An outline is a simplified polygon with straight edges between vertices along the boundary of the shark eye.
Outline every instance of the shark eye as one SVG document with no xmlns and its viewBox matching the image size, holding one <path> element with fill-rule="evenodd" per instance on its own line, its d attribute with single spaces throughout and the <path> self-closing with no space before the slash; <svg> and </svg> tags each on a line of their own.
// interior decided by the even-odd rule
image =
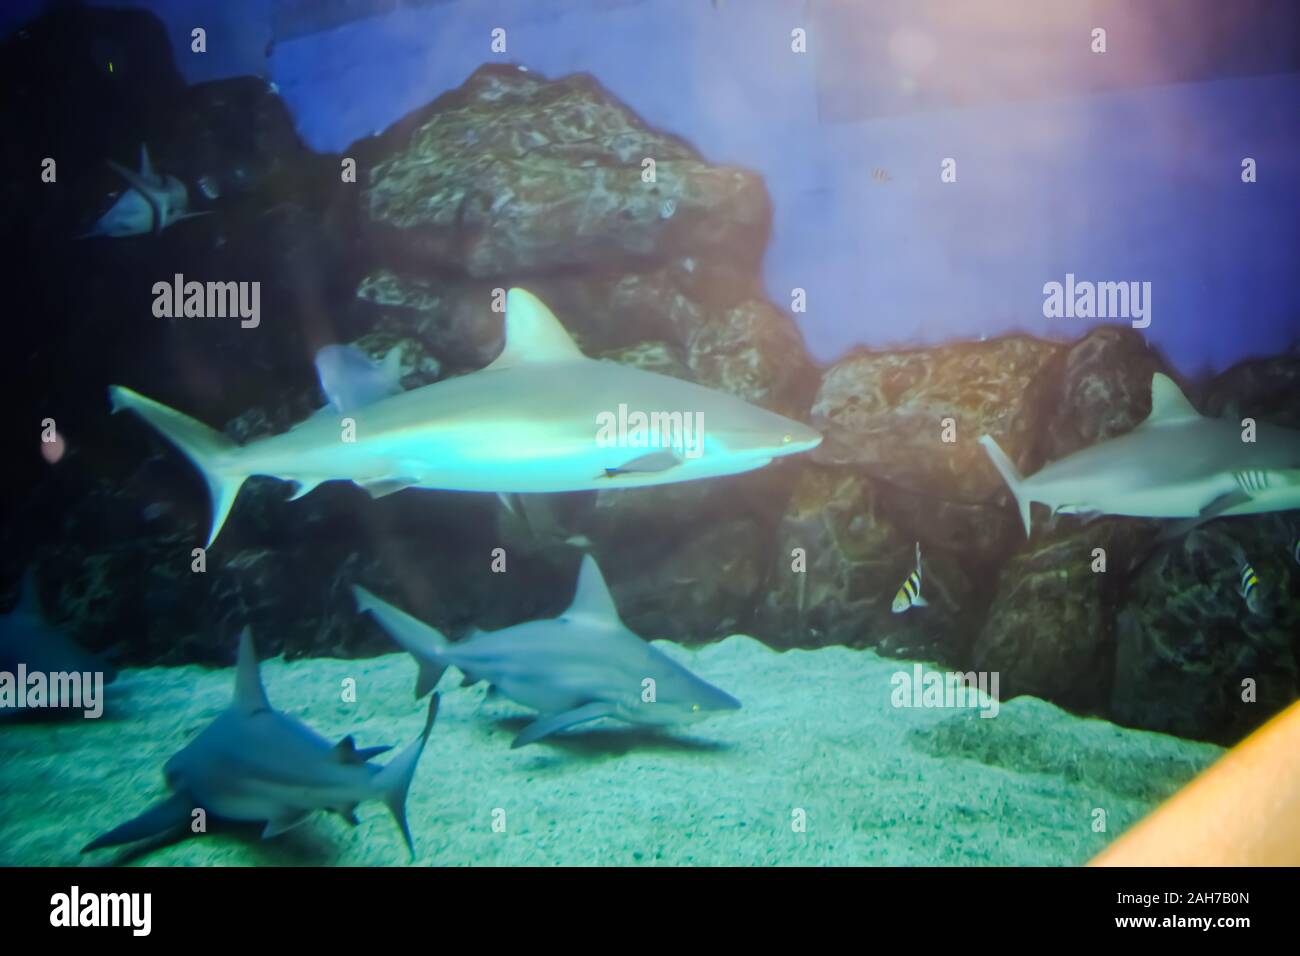
<svg viewBox="0 0 1300 956">
<path fill-rule="evenodd" d="M 784 435 L 782 440 L 784 444 L 788 444 L 793 440 L 791 435 L 788 434 Z"/>
<path fill-rule="evenodd" d="M 701 709 L 700 705 L 697 703 L 692 705 L 692 712 L 699 712 Z"/>
</svg>

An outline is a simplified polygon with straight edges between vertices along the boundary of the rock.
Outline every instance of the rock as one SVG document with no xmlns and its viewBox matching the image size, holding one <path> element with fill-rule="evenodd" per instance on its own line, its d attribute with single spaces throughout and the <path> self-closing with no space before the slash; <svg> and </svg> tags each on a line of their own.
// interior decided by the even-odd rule
<svg viewBox="0 0 1300 956">
<path fill-rule="evenodd" d="M 1086 447 L 1130 431 L 1149 415 L 1151 406 L 1151 380 L 1154 373 L 1167 371 L 1157 354 L 1151 350 L 1138 332 L 1123 326 L 1102 326 L 1093 330 L 1065 351 L 1059 371 L 1052 376 L 1060 383 L 1057 393 L 1049 403 L 1050 415 L 1044 426 L 1043 459 L 1051 462 Z"/>
<path fill-rule="evenodd" d="M 1115 678 L 1109 709 L 1114 718 L 1124 723 L 1177 735 L 1225 743 L 1235 742 L 1300 695 L 1300 572 L 1290 557 L 1298 526 L 1293 515 L 1272 515 L 1230 518 L 1205 525 L 1158 551 L 1134 575 L 1117 617 Z M 1242 558 L 1255 567 L 1264 599 L 1263 615 L 1252 614 L 1238 592 Z M 1243 681 L 1252 680 L 1257 700 L 1245 703 Z"/>
<path fill-rule="evenodd" d="M 1000 695 L 1007 699 L 1027 693 L 1085 712 L 1105 712 L 1115 653 L 1114 607 L 1125 582 L 1145 555 L 1153 537 L 1154 523 L 1120 519 L 1101 519 L 1082 526 L 1077 521 L 1045 536 L 1040 534 L 1004 564 L 997 578 L 995 595 L 974 645 L 972 657 L 974 670 L 1000 672 Z M 1104 550 L 1105 572 L 1093 569 L 1099 558 L 1093 551 Z"/>
<path fill-rule="evenodd" d="M 1293 356 L 1280 356 L 1272 358 L 1240 363 L 1225 372 L 1211 383 L 1201 410 L 1204 414 L 1214 416 L 1225 414 L 1232 406 L 1239 415 L 1256 417 L 1260 420 L 1283 427 L 1300 429 L 1300 360 Z"/>
<path fill-rule="evenodd" d="M 753 624 L 756 636 L 779 648 L 822 646 L 832 644 L 876 648 L 889 655 L 959 662 L 972 635 L 969 621 L 978 619 L 974 585 L 951 554 L 939 543 L 923 542 L 923 593 L 930 605 L 895 615 L 890 608 L 896 593 L 915 566 L 915 540 L 900 532 L 881 502 L 879 490 L 869 479 L 847 470 L 804 466 L 776 532 L 765 590 Z M 796 549 L 803 549 L 807 571 L 795 571 Z"/>
<path fill-rule="evenodd" d="M 857 466 L 877 479 L 951 500 L 979 503 L 1005 487 L 977 438 L 990 433 L 1025 472 L 1033 471 L 1037 464 L 1029 460 L 1047 411 L 1050 379 L 1045 373 L 1061 347 L 1019 335 L 981 343 L 962 343 L 933 349 L 900 351 L 856 351 L 827 370 L 812 406 L 812 424 L 826 435 L 822 445 L 811 454 L 819 463 Z M 943 421 L 954 420 L 957 441 L 943 442 Z"/>
<path fill-rule="evenodd" d="M 736 395 L 746 401 L 794 418 L 806 418 L 808 407 L 817 385 L 812 364 L 803 346 L 802 338 L 790 318 L 764 301 L 747 301 L 725 311 L 693 329 L 688 338 L 687 363 L 698 383 Z"/>
<path fill-rule="evenodd" d="M 508 66 L 482 66 L 461 87 L 445 95 L 401 127 L 406 138 L 400 147 L 368 170 L 362 203 L 368 236 L 391 263 L 404 261 L 421 269 L 447 268 L 482 277 L 695 256 L 722 255 L 756 268 L 770 228 L 771 206 L 759 177 L 745 170 L 709 165 L 680 140 L 651 130 L 589 76 L 575 75 L 552 81 Z M 643 163 L 654 159 L 656 182 L 643 182 Z"/>
</svg>

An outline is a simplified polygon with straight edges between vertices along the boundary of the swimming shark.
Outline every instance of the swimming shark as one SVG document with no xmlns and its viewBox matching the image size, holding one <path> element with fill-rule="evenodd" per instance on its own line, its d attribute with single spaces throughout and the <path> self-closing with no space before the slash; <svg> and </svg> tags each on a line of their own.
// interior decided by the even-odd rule
<svg viewBox="0 0 1300 956">
<path fill-rule="evenodd" d="M 584 356 L 550 310 L 528 291 L 513 288 L 507 293 L 504 349 L 497 359 L 481 370 L 376 400 L 342 419 L 318 413 L 285 432 L 241 446 L 198 421 L 122 386 L 109 387 L 112 409 L 135 411 L 192 460 L 207 480 L 213 509 L 208 544 L 216 538 L 244 481 L 252 475 L 266 475 L 298 483 L 295 499 L 330 480 L 350 480 L 377 498 L 409 487 L 501 493 L 555 492 L 640 487 L 736 474 L 763 467 L 775 458 L 809 450 L 819 445 L 822 435 L 807 426 L 718 391 L 670 377 Z M 610 441 L 606 426 L 618 412 L 628 409 L 657 417 L 663 434 L 673 431 L 664 422 L 704 421 L 697 448 L 662 458 L 654 469 L 645 468 L 649 428 Z"/>
<path fill-rule="evenodd" d="M 141 144 L 140 169 L 138 173 L 108 159 L 108 165 L 130 185 L 89 230 L 76 238 L 110 237 L 115 238 L 159 233 L 182 220 L 209 214 L 205 212 L 188 212 L 188 193 L 184 183 L 170 175 L 160 175 L 154 172 L 146 146 Z"/>
<path fill-rule="evenodd" d="M 172 795 L 133 819 L 94 839 L 82 853 L 187 829 L 197 808 L 223 820 L 266 822 L 262 837 L 272 837 L 302 823 L 314 810 L 333 810 L 355 825 L 355 806 L 368 799 L 382 800 L 394 816 L 413 859 L 415 851 L 405 812 L 407 792 L 437 714 L 438 696 L 432 699 L 422 734 L 383 768 L 368 762 L 390 747 L 357 748 L 350 735 L 334 745 L 294 718 L 272 708 L 265 693 L 250 633 L 246 627 L 240 638 L 233 699 L 230 706 L 164 765 L 164 776 Z"/>
<path fill-rule="evenodd" d="M 491 632 L 477 632 L 453 645 L 440 632 L 356 585 L 352 588 L 360 611 L 369 613 L 419 665 L 416 699 L 434 690 L 448 665 L 461 670 L 467 684 L 483 680 L 516 702 L 542 714 L 513 740 L 512 750 L 579 724 L 607 716 L 638 725 L 667 725 L 692 722 L 718 712 L 739 709 L 741 702 L 695 675 L 628 629 L 623 623 L 593 556 L 584 556 L 572 605 L 557 618 L 531 621 Z"/>
<path fill-rule="evenodd" d="M 111 683 L 117 676 L 117 669 L 102 657 L 84 649 L 60 629 L 48 623 L 41 608 L 37 593 L 34 572 L 29 569 L 23 576 L 19 602 L 12 611 L 0 618 L 0 672 L 16 676 L 21 664 L 27 674 L 39 673 L 47 676 L 59 674 L 102 674 L 103 685 Z M 26 714 L 31 708 L 12 709 L 0 706 L 0 717 L 18 713 Z"/>
<path fill-rule="evenodd" d="M 1152 378 L 1152 408 L 1149 416 L 1130 432 L 1083 449 L 1051 463 L 1026 479 L 990 435 L 979 439 L 1016 500 L 1027 537 L 1031 528 L 1031 502 L 1048 504 L 1054 513 L 1119 515 L 1156 518 L 1185 518 L 1197 523 L 1225 516 L 1254 514 L 1300 508 L 1300 432 L 1258 423 L 1253 442 L 1245 441 L 1239 419 L 1202 417 L 1172 380 L 1158 372 Z"/>
</svg>

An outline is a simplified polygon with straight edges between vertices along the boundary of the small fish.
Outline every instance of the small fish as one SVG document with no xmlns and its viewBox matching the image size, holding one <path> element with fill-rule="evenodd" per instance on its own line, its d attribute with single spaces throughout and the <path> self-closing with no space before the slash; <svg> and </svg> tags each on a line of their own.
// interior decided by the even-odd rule
<svg viewBox="0 0 1300 956">
<path fill-rule="evenodd" d="M 921 596 L 922 574 L 921 555 L 919 542 L 916 542 L 916 565 L 914 571 L 910 573 L 896 594 L 891 607 L 892 612 L 896 614 L 903 613 L 914 607 L 923 607 L 928 606 L 928 602 Z"/>
<path fill-rule="evenodd" d="M 220 186 L 212 176 L 204 175 L 199 177 L 196 183 L 201 194 L 210 200 L 217 200 L 220 196 Z"/>
<path fill-rule="evenodd" d="M 1263 613 L 1263 601 L 1257 573 L 1248 561 L 1242 561 L 1239 579 L 1239 594 L 1244 600 L 1248 609 L 1252 614 L 1259 615 Z"/>
<path fill-rule="evenodd" d="M 892 175 L 885 169 L 881 167 L 876 167 L 871 170 L 871 177 L 873 181 L 882 184 L 886 184 L 893 181 Z"/>
</svg>

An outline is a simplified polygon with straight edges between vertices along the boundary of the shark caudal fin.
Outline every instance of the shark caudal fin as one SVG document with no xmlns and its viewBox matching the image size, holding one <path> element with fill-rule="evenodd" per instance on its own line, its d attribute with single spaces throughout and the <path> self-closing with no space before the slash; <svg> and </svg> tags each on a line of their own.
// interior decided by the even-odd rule
<svg viewBox="0 0 1300 956">
<path fill-rule="evenodd" d="M 109 386 L 109 396 L 113 411 L 131 410 L 143 418 L 189 458 L 203 475 L 208 486 L 212 509 L 212 520 L 207 545 L 211 545 L 221 530 L 242 485 L 249 475 L 239 470 L 237 459 L 238 445 L 222 434 L 183 414 L 121 386 Z"/>
<path fill-rule="evenodd" d="M 129 843 L 182 830 L 190 823 L 195 805 L 193 799 L 183 793 L 178 792 L 151 807 L 138 816 L 98 837 L 82 848 L 81 852 L 86 853 L 97 849 Z"/>
<path fill-rule="evenodd" d="M 360 613 L 370 612 L 383 629 L 408 653 L 414 657 L 419 667 L 415 696 L 418 701 L 436 687 L 448 664 L 443 655 L 450 645 L 442 633 L 381 599 L 361 586 L 353 586 L 352 590 Z"/>
<path fill-rule="evenodd" d="M 439 704 L 439 695 L 435 693 L 431 699 L 424 728 L 422 734 L 375 775 L 374 782 L 380 796 L 389 808 L 402 833 L 412 859 L 415 859 L 416 854 L 406 815 L 406 803 L 410 784 L 435 720 Z"/>
<path fill-rule="evenodd" d="M 1003 478 L 1016 501 L 1027 538 L 1030 534 L 1031 528 L 1030 500 L 1026 495 L 1023 487 L 1024 479 L 1016 465 L 1010 460 L 991 436 L 985 435 L 979 439 L 995 467 Z"/>
</svg>

